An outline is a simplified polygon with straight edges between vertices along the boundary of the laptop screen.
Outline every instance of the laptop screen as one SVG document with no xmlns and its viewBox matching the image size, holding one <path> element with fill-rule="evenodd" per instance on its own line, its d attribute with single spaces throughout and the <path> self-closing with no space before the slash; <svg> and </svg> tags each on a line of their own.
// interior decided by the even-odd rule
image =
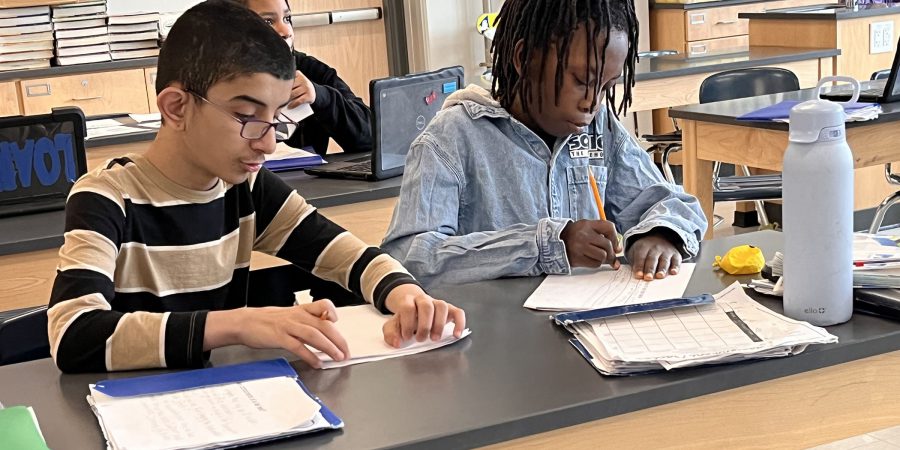
<svg viewBox="0 0 900 450">
<path fill-rule="evenodd" d="M 51 114 L 35 117 L 17 117 L 0 120 L 0 212 L 14 204 L 16 210 L 27 210 L 27 204 L 48 199 L 57 199 L 62 203 L 76 179 L 85 172 L 84 151 L 83 141 L 84 135 L 84 121 L 80 114 Z"/>
<path fill-rule="evenodd" d="M 449 95 L 462 87 L 462 69 L 453 68 L 418 77 L 414 76 L 406 79 L 393 79 L 381 86 L 375 85 L 372 93 L 378 96 L 378 101 L 374 102 L 377 132 L 375 134 L 377 141 L 376 146 L 380 152 L 379 165 L 381 172 L 389 172 L 404 166 L 407 154 L 412 141 L 420 134 L 441 109 L 444 102 Z"/>
</svg>

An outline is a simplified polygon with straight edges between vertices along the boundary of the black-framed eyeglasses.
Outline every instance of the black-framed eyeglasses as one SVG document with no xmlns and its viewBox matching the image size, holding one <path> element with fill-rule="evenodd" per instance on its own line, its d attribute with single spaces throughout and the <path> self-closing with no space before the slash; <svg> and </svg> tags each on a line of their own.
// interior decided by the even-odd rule
<svg viewBox="0 0 900 450">
<path fill-rule="evenodd" d="M 222 106 L 211 101 L 199 94 L 190 90 L 184 90 L 240 123 L 242 127 L 240 133 L 242 138 L 250 140 L 256 140 L 261 139 L 268 133 L 270 129 L 275 128 L 275 133 L 276 141 L 283 141 L 288 139 L 298 128 L 298 124 L 282 114 L 279 115 L 279 120 L 275 122 L 270 122 L 253 118 L 245 118 L 239 117 L 232 113 Z"/>
</svg>

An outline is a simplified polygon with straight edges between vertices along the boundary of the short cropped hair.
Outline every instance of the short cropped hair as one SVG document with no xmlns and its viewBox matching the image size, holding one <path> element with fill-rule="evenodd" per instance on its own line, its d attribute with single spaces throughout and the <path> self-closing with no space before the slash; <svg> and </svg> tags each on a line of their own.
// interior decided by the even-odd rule
<svg viewBox="0 0 900 450">
<path fill-rule="evenodd" d="M 267 73 L 281 80 L 293 80 L 295 75 L 295 62 L 291 51 L 280 36 L 255 13 L 229 0 L 208 0 L 192 7 L 179 17 L 167 36 L 158 59 L 156 90 L 157 94 L 174 82 L 179 82 L 188 90 L 205 97 L 210 87 L 221 81 L 227 81 L 239 76 Z"/>
</svg>

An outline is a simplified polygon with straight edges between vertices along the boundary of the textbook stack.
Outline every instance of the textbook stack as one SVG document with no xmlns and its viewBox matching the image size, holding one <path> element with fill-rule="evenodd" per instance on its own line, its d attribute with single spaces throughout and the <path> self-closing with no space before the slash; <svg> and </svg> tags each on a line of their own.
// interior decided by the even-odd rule
<svg viewBox="0 0 900 450">
<path fill-rule="evenodd" d="M 50 20 L 50 8 L 46 6 L 32 6 L 26 7 L 0 9 L 0 71 L 32 69 L 49 67 L 50 60 L 53 56 L 53 45 L 52 28 Z"/>
<path fill-rule="evenodd" d="M 57 65 L 69 65 L 102 62 L 110 60 L 110 55 L 108 31 L 106 25 L 106 5 L 105 0 L 53 6 L 53 24 L 56 41 L 56 57 L 55 61 Z"/>
<path fill-rule="evenodd" d="M 147 13 L 118 14 L 109 16 L 108 21 L 112 59 L 117 60 L 138 58 L 155 57 L 159 55 L 159 32 L 160 14 L 156 12 L 145 12 Z"/>
</svg>

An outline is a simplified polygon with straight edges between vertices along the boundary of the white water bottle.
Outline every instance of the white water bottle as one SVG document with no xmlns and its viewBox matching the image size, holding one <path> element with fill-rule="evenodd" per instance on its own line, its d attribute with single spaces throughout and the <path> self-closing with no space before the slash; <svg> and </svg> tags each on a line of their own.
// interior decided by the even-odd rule
<svg viewBox="0 0 900 450">
<path fill-rule="evenodd" d="M 783 171 L 784 283 L 784 311 L 787 316 L 819 326 L 831 325 L 845 322 L 851 318 L 853 306 L 852 278 L 853 200 L 854 178 L 852 153 L 846 141 L 843 109 L 840 104 L 816 98 L 797 105 L 790 110 L 789 145 L 784 156 Z M 856 102 L 859 94 L 859 82 L 849 77 L 826 77 L 819 81 L 817 94 L 826 81 L 849 81 L 855 87 L 851 102 Z"/>
</svg>

